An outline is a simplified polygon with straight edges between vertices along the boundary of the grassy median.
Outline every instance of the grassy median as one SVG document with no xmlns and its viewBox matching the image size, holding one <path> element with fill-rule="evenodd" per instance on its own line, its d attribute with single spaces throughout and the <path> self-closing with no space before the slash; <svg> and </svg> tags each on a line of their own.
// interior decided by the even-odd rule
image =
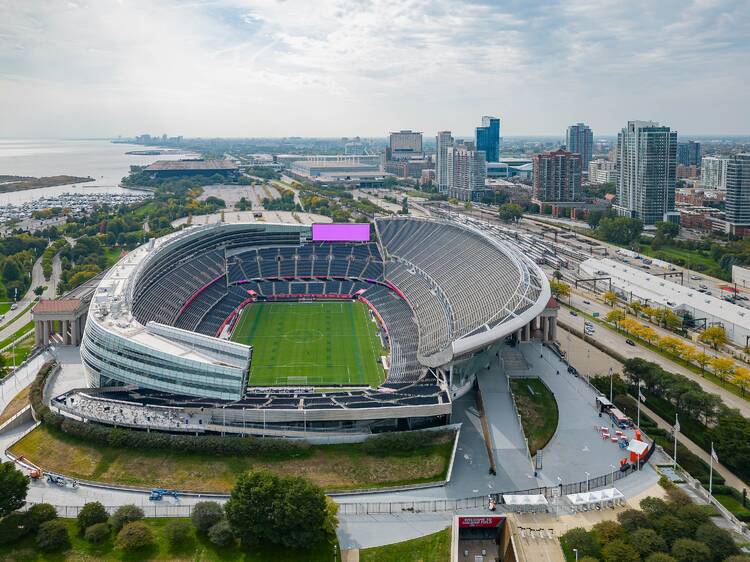
<svg viewBox="0 0 750 562">
<path fill-rule="evenodd" d="M 524 432 L 528 439 L 529 451 L 532 456 L 546 445 L 554 435 L 558 424 L 559 415 L 558 408 L 554 395 L 544 383 L 538 378 L 512 378 L 510 382 L 518 411 L 520 415 Z"/>
<path fill-rule="evenodd" d="M 264 468 L 282 476 L 289 475 L 303 476 L 328 491 L 383 487 L 434 482 L 444 479 L 449 465 L 454 434 L 448 431 L 430 444 L 412 451 L 387 454 L 367 454 L 359 444 L 313 446 L 303 455 L 290 453 L 286 456 L 232 456 L 218 457 L 212 454 L 151 450 L 141 450 L 89 444 L 81 438 L 41 425 L 11 447 L 11 452 L 25 457 L 45 469 L 65 474 L 78 479 L 148 488 L 153 487 L 206 492 L 227 492 L 231 490 L 238 475 L 247 470 Z"/>
</svg>

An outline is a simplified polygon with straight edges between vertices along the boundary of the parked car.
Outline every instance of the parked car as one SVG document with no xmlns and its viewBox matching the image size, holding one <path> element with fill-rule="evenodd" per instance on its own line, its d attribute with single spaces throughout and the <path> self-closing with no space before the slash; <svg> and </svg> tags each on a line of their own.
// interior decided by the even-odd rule
<svg viewBox="0 0 750 562">
<path fill-rule="evenodd" d="M 573 316 L 578 316 L 577 312 L 573 310 L 570 310 L 570 314 Z"/>
<path fill-rule="evenodd" d="M 18 306 L 17 303 L 14 303 L 10 306 L 10 310 L 16 310 Z"/>
<path fill-rule="evenodd" d="M 631 346 L 636 346 L 636 344 L 630 339 L 626 339 L 626 344 L 627 344 Z"/>
<path fill-rule="evenodd" d="M 590 305 L 591 304 L 590 301 L 586 300 L 583 300 L 583 303 L 587 305 Z"/>
</svg>

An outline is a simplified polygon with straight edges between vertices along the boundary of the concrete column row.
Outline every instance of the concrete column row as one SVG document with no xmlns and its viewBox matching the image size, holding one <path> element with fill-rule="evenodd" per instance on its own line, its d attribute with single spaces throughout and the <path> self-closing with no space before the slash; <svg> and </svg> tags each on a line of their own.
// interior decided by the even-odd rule
<svg viewBox="0 0 750 562">
<path fill-rule="evenodd" d="M 62 339 L 63 345 L 68 345 L 77 346 L 80 344 L 85 326 L 86 315 L 82 315 L 74 319 L 63 320 L 59 320 L 60 326 L 60 335 Z M 35 344 L 44 347 L 48 346 L 52 337 L 55 333 L 53 320 L 35 320 L 34 330 L 35 338 Z"/>
</svg>

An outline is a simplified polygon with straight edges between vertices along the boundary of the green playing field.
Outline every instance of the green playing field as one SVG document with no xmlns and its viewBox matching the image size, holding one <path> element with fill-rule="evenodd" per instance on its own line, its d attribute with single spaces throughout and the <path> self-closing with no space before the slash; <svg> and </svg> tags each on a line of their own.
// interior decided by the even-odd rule
<svg viewBox="0 0 750 562">
<path fill-rule="evenodd" d="M 385 353 L 381 345 L 376 324 L 372 321 L 368 308 L 361 302 L 347 301 L 327 302 L 261 303 L 251 304 L 245 308 L 232 335 L 232 340 L 254 346 L 250 369 L 249 386 L 365 384 L 376 387 L 384 380 L 384 370 L 380 359 Z"/>
</svg>

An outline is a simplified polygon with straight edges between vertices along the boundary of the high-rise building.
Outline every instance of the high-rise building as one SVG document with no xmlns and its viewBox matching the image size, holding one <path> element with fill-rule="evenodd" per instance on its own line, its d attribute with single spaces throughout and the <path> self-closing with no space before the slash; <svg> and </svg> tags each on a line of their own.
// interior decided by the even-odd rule
<svg viewBox="0 0 750 562">
<path fill-rule="evenodd" d="M 674 211 L 677 133 L 655 122 L 643 121 L 629 121 L 626 127 L 618 134 L 617 161 L 618 176 L 616 210 L 620 215 L 641 219 L 645 225 L 652 225 L 657 222 L 667 219 L 667 214 Z"/>
<path fill-rule="evenodd" d="M 476 135 L 475 140 L 476 150 L 483 151 L 487 162 L 498 162 L 500 157 L 500 118 L 489 116 L 482 116 L 482 126 L 476 128 Z"/>
<path fill-rule="evenodd" d="M 566 133 L 566 149 L 581 156 L 583 170 L 588 170 L 588 165 L 592 158 L 593 144 L 593 133 L 589 126 L 583 123 L 577 123 L 568 127 Z"/>
<path fill-rule="evenodd" d="M 617 181 L 617 174 L 615 164 L 616 163 L 605 159 L 593 159 L 588 166 L 588 181 L 592 184 L 598 185 Z"/>
<path fill-rule="evenodd" d="M 713 157 L 708 156 L 701 159 L 701 169 L 700 174 L 702 186 L 706 188 L 726 190 L 727 186 L 727 169 L 729 158 Z"/>
<path fill-rule="evenodd" d="M 580 154 L 560 149 L 560 150 L 544 152 L 533 156 L 533 198 L 540 202 L 575 202 L 581 199 L 581 184 L 582 158 Z"/>
<path fill-rule="evenodd" d="M 449 184 L 448 177 L 448 148 L 454 145 L 454 140 L 450 131 L 438 131 L 436 138 L 436 164 L 435 168 L 437 189 L 441 193 L 447 192 Z"/>
<path fill-rule="evenodd" d="M 409 130 L 400 130 L 402 131 L 390 133 L 389 152 L 389 160 L 400 160 L 414 158 L 423 158 L 422 133 Z"/>
<path fill-rule="evenodd" d="M 691 141 L 678 143 L 677 148 L 677 164 L 680 165 L 689 166 L 693 165 L 698 166 L 701 164 L 701 143 L 690 140 Z"/>
<path fill-rule="evenodd" d="M 447 156 L 448 196 L 462 201 L 480 201 L 485 191 L 486 167 L 485 152 L 476 149 L 473 143 L 466 143 L 456 146 L 447 147 Z"/>
<path fill-rule="evenodd" d="M 750 152 L 732 156 L 729 160 L 727 165 L 725 210 L 726 221 L 729 225 L 729 234 L 740 235 L 747 235 L 750 231 Z"/>
</svg>

